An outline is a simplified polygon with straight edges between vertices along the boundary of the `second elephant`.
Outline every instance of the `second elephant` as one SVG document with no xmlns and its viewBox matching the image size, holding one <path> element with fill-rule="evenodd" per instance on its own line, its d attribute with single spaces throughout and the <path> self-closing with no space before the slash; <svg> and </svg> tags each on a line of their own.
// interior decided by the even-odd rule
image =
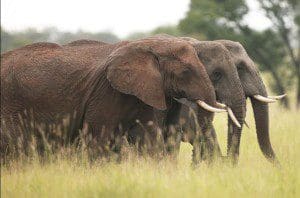
<svg viewBox="0 0 300 198">
<path fill-rule="evenodd" d="M 234 63 L 236 69 L 245 94 L 245 98 L 250 98 L 252 104 L 256 126 L 256 132 L 259 145 L 261 150 L 266 158 L 271 162 L 277 165 L 280 164 L 271 145 L 269 133 L 269 116 L 268 103 L 272 103 L 286 95 L 276 96 L 268 96 L 265 86 L 257 68 L 254 62 L 248 55 L 245 49 L 240 43 L 228 40 L 218 40 L 214 42 L 216 42 L 222 45 L 229 51 L 231 59 Z M 237 139 L 234 143 L 234 129 L 231 125 L 229 119 L 228 130 L 227 154 L 232 160 L 235 165 L 238 161 L 240 139 Z M 220 91 L 228 94 L 227 95 L 231 97 L 235 97 L 236 90 L 232 89 L 233 90 L 216 90 L 217 100 L 221 101 L 219 95 Z M 211 132 L 211 136 L 214 140 L 217 150 L 219 150 L 219 145 L 216 137 L 216 133 L 214 128 L 212 126 Z M 183 106 L 180 113 L 182 118 L 187 118 L 188 112 L 190 111 L 188 107 Z M 205 157 L 205 155 L 210 155 L 214 154 L 208 149 L 206 147 L 202 154 L 201 158 Z M 205 61 L 203 61 L 207 70 L 210 65 Z M 200 41 L 194 39 L 186 39 L 196 43 Z M 194 124 L 193 122 L 189 122 L 190 126 Z M 211 76 L 209 70 L 208 71 L 210 78 Z M 201 41 L 202 43 L 207 41 Z M 230 96 L 230 92 L 232 95 Z"/>
</svg>

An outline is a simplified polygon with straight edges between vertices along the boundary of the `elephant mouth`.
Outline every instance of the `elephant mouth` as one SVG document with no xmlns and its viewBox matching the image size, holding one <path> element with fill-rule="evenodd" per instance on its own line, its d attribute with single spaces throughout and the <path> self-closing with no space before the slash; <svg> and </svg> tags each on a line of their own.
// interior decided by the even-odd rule
<svg viewBox="0 0 300 198">
<path fill-rule="evenodd" d="M 224 104 L 219 102 L 216 102 L 217 106 L 218 107 L 223 109 L 227 109 L 226 110 L 228 113 L 228 115 L 236 126 L 239 128 L 241 128 L 241 125 L 238 120 L 234 114 L 232 110 L 229 106 L 229 105 Z"/>
<path fill-rule="evenodd" d="M 185 105 L 195 110 L 197 110 L 198 107 L 200 107 L 208 111 L 213 113 L 217 113 L 226 112 L 226 109 L 222 108 L 214 107 L 208 104 L 201 100 L 196 100 L 192 101 L 186 98 L 175 98 L 173 99 L 180 103 Z"/>
<path fill-rule="evenodd" d="M 237 127 L 241 128 L 241 125 L 236 117 L 230 107 L 222 103 L 218 102 L 216 102 L 216 107 L 211 106 L 201 100 L 197 100 L 193 101 L 189 100 L 186 98 L 174 98 L 174 100 L 195 110 L 196 111 L 198 107 L 202 108 L 210 112 L 215 113 L 227 112 L 229 116 L 233 122 Z"/>
<path fill-rule="evenodd" d="M 216 105 L 218 108 L 225 109 L 227 111 L 228 115 L 234 124 L 239 128 L 241 128 L 241 124 L 240 123 L 234 114 L 232 110 L 232 105 L 228 104 L 225 102 L 220 100 L 220 99 L 217 94 L 216 92 L 217 100 Z"/>
</svg>

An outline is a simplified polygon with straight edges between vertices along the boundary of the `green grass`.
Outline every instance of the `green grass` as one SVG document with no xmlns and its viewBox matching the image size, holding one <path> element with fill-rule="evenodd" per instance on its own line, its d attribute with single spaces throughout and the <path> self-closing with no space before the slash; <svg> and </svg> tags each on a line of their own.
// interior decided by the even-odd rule
<svg viewBox="0 0 300 198">
<path fill-rule="evenodd" d="M 282 169 L 275 168 L 264 158 L 260 150 L 256 139 L 255 128 L 251 108 L 248 108 L 247 119 L 251 129 L 244 128 L 242 136 L 239 165 L 233 168 L 225 164 L 216 164 L 212 167 L 202 164 L 194 170 L 191 166 L 191 146 L 187 144 L 182 144 L 178 163 L 168 160 L 163 160 L 159 162 L 133 157 L 118 164 L 109 162 L 90 165 L 83 160 L 61 156 L 51 162 L 40 164 L 34 157 L 30 163 L 13 162 L 9 167 L 1 167 L 1 197 L 128 197 L 253 197 L 300 197 L 300 112 L 283 110 L 276 105 L 270 104 L 271 141 L 279 159 L 282 164 Z M 219 140 L 224 154 L 226 149 L 226 115 L 217 115 L 215 121 Z"/>
</svg>

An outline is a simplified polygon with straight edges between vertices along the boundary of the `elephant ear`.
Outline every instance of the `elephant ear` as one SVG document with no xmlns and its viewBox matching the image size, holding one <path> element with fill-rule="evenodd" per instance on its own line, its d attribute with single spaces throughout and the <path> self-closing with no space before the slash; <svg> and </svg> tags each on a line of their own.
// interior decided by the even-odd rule
<svg viewBox="0 0 300 198">
<path fill-rule="evenodd" d="M 157 109 L 162 110 L 166 110 L 165 93 L 164 95 L 163 80 L 161 74 L 159 70 L 159 63 L 153 52 L 139 47 L 130 46 L 126 46 L 117 50 L 113 53 L 111 55 L 107 65 L 107 78 L 110 82 L 113 88 L 123 93 L 133 95 L 140 99 L 145 103 Z"/>
</svg>

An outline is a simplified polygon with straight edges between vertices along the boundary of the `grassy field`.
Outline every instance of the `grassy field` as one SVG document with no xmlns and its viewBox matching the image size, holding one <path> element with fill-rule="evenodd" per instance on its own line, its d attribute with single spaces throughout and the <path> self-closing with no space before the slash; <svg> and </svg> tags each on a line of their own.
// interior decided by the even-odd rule
<svg viewBox="0 0 300 198">
<path fill-rule="evenodd" d="M 246 119 L 251 127 L 243 129 L 239 165 L 233 168 L 224 164 L 216 164 L 212 167 L 202 164 L 196 168 L 191 168 L 191 146 L 187 144 L 182 144 L 178 163 L 166 160 L 155 162 L 150 160 L 133 157 L 118 164 L 114 163 L 106 163 L 90 165 L 83 160 L 61 156 L 57 159 L 42 165 L 34 157 L 30 163 L 13 162 L 9 167 L 1 167 L 1 197 L 201 197 L 300 197 L 300 113 L 296 111 L 284 111 L 275 104 L 270 104 L 271 140 L 275 151 L 282 164 L 282 169 L 275 168 L 264 158 L 258 146 L 252 114 L 252 110 L 249 106 Z M 226 115 L 217 115 L 215 121 L 219 140 L 224 154 L 226 149 Z"/>
</svg>

